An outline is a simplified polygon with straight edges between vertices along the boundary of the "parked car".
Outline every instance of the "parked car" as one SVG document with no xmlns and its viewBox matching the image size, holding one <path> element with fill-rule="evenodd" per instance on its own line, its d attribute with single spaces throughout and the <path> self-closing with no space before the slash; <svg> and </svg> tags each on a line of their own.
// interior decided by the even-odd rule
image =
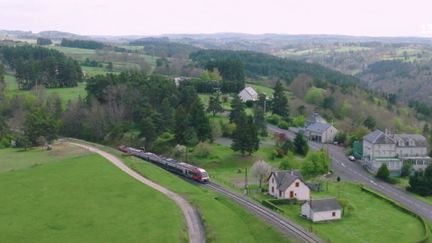
<svg viewBox="0 0 432 243">
<path fill-rule="evenodd" d="M 353 155 L 349 155 L 351 156 L 348 156 L 348 159 L 351 161 L 355 161 L 355 157 Z"/>
</svg>

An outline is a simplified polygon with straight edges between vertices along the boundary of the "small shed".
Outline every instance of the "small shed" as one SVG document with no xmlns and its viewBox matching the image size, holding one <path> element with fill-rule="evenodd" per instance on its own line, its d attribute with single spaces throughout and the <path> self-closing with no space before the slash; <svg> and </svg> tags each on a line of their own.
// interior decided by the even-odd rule
<svg viewBox="0 0 432 243">
<path fill-rule="evenodd" d="M 326 199 L 320 199 L 310 200 L 303 203 L 301 207 L 301 215 L 306 218 L 311 220 L 313 222 L 325 221 L 341 219 L 342 214 L 342 210 L 340 205 L 335 198 L 328 198 Z"/>
</svg>

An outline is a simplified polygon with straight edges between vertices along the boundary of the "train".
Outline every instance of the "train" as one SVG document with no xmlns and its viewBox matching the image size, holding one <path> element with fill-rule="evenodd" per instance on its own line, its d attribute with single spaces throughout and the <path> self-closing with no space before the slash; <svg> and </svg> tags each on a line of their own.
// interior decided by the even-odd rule
<svg viewBox="0 0 432 243">
<path fill-rule="evenodd" d="M 204 169 L 170 158 L 169 158 L 149 152 L 146 152 L 142 150 L 122 145 L 118 147 L 121 152 L 132 155 L 145 160 L 153 163 L 167 170 L 185 177 L 198 182 L 202 183 L 206 183 L 210 180 L 208 173 Z"/>
</svg>

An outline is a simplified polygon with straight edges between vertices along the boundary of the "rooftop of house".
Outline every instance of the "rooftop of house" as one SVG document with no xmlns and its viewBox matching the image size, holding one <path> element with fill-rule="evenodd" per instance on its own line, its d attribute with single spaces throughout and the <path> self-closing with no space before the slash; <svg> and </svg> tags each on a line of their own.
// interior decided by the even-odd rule
<svg viewBox="0 0 432 243">
<path fill-rule="evenodd" d="M 335 198 L 328 198 L 324 199 L 315 199 L 310 201 L 304 202 L 310 205 L 312 210 L 315 212 L 323 212 L 327 211 L 340 210 L 341 208 L 340 204 L 338 202 Z"/>
<path fill-rule="evenodd" d="M 251 87 L 247 86 L 249 87 L 245 87 L 240 93 L 242 93 L 244 91 L 248 94 L 253 97 L 257 97 L 258 93 Z"/>
<path fill-rule="evenodd" d="M 311 124 L 305 128 L 307 129 L 305 130 L 312 131 L 310 132 L 322 133 L 329 129 L 332 125 L 327 123 L 321 123 L 318 122 Z"/>
<path fill-rule="evenodd" d="M 295 170 L 291 170 L 293 171 L 282 171 L 272 172 L 275 176 L 277 187 L 278 190 L 285 191 L 295 180 L 300 179 L 300 172 Z"/>
<path fill-rule="evenodd" d="M 376 144 L 395 144 L 399 147 L 422 147 L 427 146 L 427 141 L 425 137 L 421 135 L 415 134 L 392 134 L 387 131 L 385 133 L 379 130 L 376 130 L 372 132 L 363 137 L 363 140 L 365 140 L 371 143 Z"/>
</svg>

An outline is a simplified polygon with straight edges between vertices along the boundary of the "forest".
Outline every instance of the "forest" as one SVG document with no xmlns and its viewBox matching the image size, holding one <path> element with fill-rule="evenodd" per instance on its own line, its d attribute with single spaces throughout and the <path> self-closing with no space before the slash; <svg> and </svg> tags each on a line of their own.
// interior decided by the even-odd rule
<svg viewBox="0 0 432 243">
<path fill-rule="evenodd" d="M 75 40 L 63 38 L 60 45 L 64 47 L 85 48 L 83 49 L 101 49 L 107 46 L 104 43 L 90 40 Z"/>
<path fill-rule="evenodd" d="M 173 57 L 178 58 L 188 58 L 189 54 L 200 49 L 191 45 L 168 41 L 170 40 L 166 38 L 144 38 L 142 39 L 135 40 L 129 43 L 132 45 L 139 46 L 144 46 L 144 50 L 146 54 L 160 57 L 165 58 Z"/>
<path fill-rule="evenodd" d="M 314 78 L 324 80 L 342 86 L 351 86 L 356 84 L 358 79 L 350 75 L 343 74 L 337 71 L 332 70 L 318 64 L 307 63 L 300 61 L 290 60 L 281 58 L 266 54 L 249 51 L 210 50 L 200 50 L 191 54 L 190 58 L 194 61 L 203 66 L 205 66 L 212 61 L 217 60 L 224 60 L 229 59 L 239 61 L 243 63 L 246 75 L 255 78 L 266 77 L 280 79 L 285 81 L 289 84 L 300 74 L 307 74 Z"/>
<path fill-rule="evenodd" d="M 15 74 L 19 88 L 23 90 L 29 90 L 38 85 L 42 85 L 47 88 L 69 87 L 73 87 L 77 85 L 77 82 L 83 81 L 83 76 L 81 68 L 78 62 L 72 59 L 67 57 L 62 53 L 58 51 L 37 46 L 23 45 L 25 46 L 8 47 L 6 46 L 0 47 L 0 57 L 9 67 L 15 71 Z"/>
</svg>

